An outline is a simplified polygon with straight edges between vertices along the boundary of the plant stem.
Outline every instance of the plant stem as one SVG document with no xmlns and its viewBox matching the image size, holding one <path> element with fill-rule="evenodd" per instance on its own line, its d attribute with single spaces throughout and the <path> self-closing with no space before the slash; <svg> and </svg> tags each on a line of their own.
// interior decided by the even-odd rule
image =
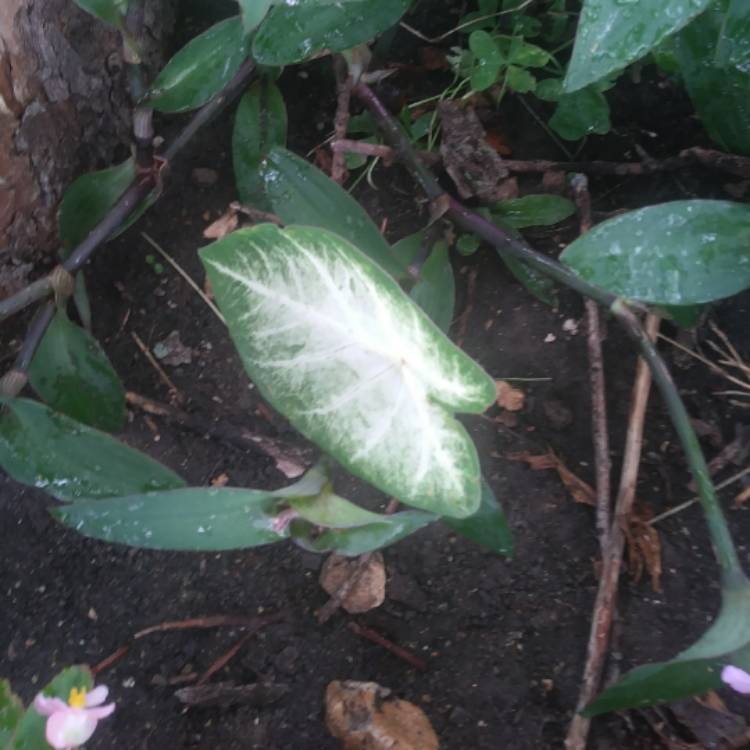
<svg viewBox="0 0 750 750">
<path fill-rule="evenodd" d="M 707 465 L 687 412 L 664 361 L 651 341 L 630 306 L 610 292 L 588 283 L 557 261 L 534 250 L 524 242 L 513 237 L 446 194 L 430 171 L 421 161 L 407 135 L 367 84 L 359 83 L 354 93 L 363 100 L 377 120 L 386 139 L 431 200 L 447 201 L 448 209 L 446 215 L 496 248 L 500 253 L 525 263 L 561 283 L 609 308 L 627 332 L 637 343 L 665 400 L 668 412 L 680 439 L 696 483 L 724 584 L 744 581 L 745 577 L 715 490 L 709 476 Z"/>
</svg>

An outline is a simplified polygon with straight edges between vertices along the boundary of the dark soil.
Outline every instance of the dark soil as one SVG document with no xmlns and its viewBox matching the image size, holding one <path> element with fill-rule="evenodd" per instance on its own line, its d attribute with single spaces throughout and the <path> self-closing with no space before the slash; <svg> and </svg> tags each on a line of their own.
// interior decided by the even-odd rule
<svg viewBox="0 0 750 750">
<path fill-rule="evenodd" d="M 316 579 L 323 559 L 287 544 L 221 554 L 182 554 L 129 549 L 88 540 L 56 524 L 45 511 L 50 498 L 0 475 L 0 565 L 3 572 L 0 611 L 0 668 L 26 700 L 61 667 L 73 663 L 96 664 L 148 625 L 200 615 L 284 612 L 284 620 L 263 628 L 215 678 L 244 684 L 263 679 L 288 686 L 287 695 L 270 707 L 183 708 L 164 679 L 204 670 L 242 636 L 238 628 L 164 632 L 139 640 L 125 657 L 101 675 L 119 706 L 92 741 L 91 748 L 183 748 L 332 750 L 338 746 L 325 729 L 322 704 L 326 685 L 333 679 L 374 680 L 424 708 L 446 750 L 560 747 L 577 699 L 595 590 L 598 550 L 592 509 L 575 503 L 555 475 L 503 457 L 511 451 L 545 452 L 551 445 L 582 478 L 593 483 L 588 369 L 583 322 L 577 335 L 563 330 L 563 321 L 583 318 L 581 300 L 564 292 L 557 311 L 540 304 L 513 280 L 490 248 L 468 258 L 455 256 L 459 314 L 466 308 L 469 274 L 477 276 L 463 347 L 496 378 L 546 378 L 518 384 L 528 396 L 515 428 L 496 423 L 497 410 L 465 421 L 478 446 L 483 471 L 507 511 L 517 550 L 512 561 L 484 551 L 437 524 L 384 551 L 389 580 L 385 605 L 356 619 L 429 661 L 424 673 L 352 633 L 343 612 L 319 626 L 313 614 L 327 599 Z M 170 393 L 133 342 L 134 332 L 150 347 L 176 329 L 196 354 L 191 364 L 168 369 L 190 412 L 206 425 L 202 435 L 133 410 L 122 439 L 167 464 L 197 486 L 226 472 L 232 485 L 268 488 L 285 482 L 270 457 L 211 436 L 215 420 L 308 448 L 282 420 L 259 401 L 222 326 L 201 300 L 168 266 L 158 275 L 144 258 L 153 252 L 139 234 L 147 231 L 197 281 L 204 279 L 196 249 L 207 243 L 201 232 L 235 198 L 229 150 L 231 114 L 203 131 L 176 166 L 165 195 L 137 226 L 98 254 L 87 274 L 93 295 L 95 331 L 129 390 L 165 402 Z M 700 511 L 694 506 L 660 524 L 664 590 L 654 593 L 647 575 L 637 582 L 623 576 L 610 676 L 646 661 L 669 658 L 701 633 L 718 608 L 716 570 Z M 629 158 L 638 143 L 658 157 L 706 140 L 680 92 L 657 81 L 637 87 L 624 84 L 612 93 L 616 131 L 588 143 L 580 158 Z M 658 397 L 650 405 L 638 499 L 656 514 L 691 497 L 685 463 Z M 678 175 L 592 180 L 596 214 L 683 197 L 726 197 L 713 174 L 693 170 Z M 308 66 L 305 80 L 293 68 L 280 81 L 290 105 L 291 146 L 302 154 L 328 135 L 333 114 L 333 86 L 324 61 Z M 720 443 L 728 442 L 747 413 L 711 393 L 727 386 L 700 365 L 680 359 L 673 368 L 692 415 L 717 428 Z M 377 222 L 388 217 L 388 238 L 394 240 L 423 223 L 413 183 L 396 167 L 374 173 L 379 189 L 357 193 Z M 635 361 L 632 348 L 612 323 L 604 342 L 615 469 L 620 459 Z M 499 119 L 516 158 L 562 158 L 556 146 L 511 98 Z M 596 720 L 592 748 L 659 747 L 641 714 Z M 745 355 L 750 354 L 746 323 L 750 296 L 724 303 L 711 313 Z M 554 254 L 576 234 L 575 219 L 559 228 L 528 233 L 535 246 Z M 194 186 L 189 175 L 195 166 L 219 170 L 219 183 L 209 188 Z M 730 522 L 741 543 L 750 542 L 750 523 L 745 511 L 730 511 Z M 371 505 L 381 500 L 350 481 L 353 496 Z M 716 438 L 704 444 L 710 458 L 722 447 Z M 535 192 L 534 180 L 526 180 L 523 190 Z"/>
</svg>

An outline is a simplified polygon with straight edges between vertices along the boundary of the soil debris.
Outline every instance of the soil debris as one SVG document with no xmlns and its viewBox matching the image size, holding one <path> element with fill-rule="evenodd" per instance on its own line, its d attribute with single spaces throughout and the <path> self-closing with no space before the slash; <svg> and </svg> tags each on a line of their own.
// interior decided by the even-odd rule
<svg viewBox="0 0 750 750">
<path fill-rule="evenodd" d="M 327 593 L 333 597 L 355 575 L 356 579 L 341 598 L 340 606 L 350 614 L 362 613 L 378 607 L 385 601 L 386 576 L 383 556 L 381 552 L 370 553 L 363 566 L 360 559 L 353 559 L 332 554 L 323 565 L 320 576 L 320 584 Z"/>
<path fill-rule="evenodd" d="M 546 454 L 534 455 L 524 451 L 505 454 L 505 459 L 526 462 L 531 469 L 536 471 L 541 470 L 554 469 L 571 494 L 575 502 L 587 505 L 596 506 L 595 493 L 592 487 L 573 473 L 555 453 L 550 447 Z"/>
<path fill-rule="evenodd" d="M 525 393 L 521 390 L 514 387 L 506 381 L 500 380 L 495 380 L 496 390 L 496 403 L 505 410 L 513 412 L 522 410 L 525 402 Z"/>
</svg>

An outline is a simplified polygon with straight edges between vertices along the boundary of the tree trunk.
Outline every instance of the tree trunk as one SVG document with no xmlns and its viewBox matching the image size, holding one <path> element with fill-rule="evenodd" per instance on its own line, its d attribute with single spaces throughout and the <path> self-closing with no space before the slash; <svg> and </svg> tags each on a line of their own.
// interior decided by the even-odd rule
<svg viewBox="0 0 750 750">
<path fill-rule="evenodd" d="M 130 135 L 130 105 L 123 68 L 121 43 L 117 32 L 79 9 L 72 0 L 0 0 L 0 298 L 22 286 L 36 259 L 58 248 L 56 210 L 66 187 L 80 173 L 110 165 L 114 160 L 127 158 Z M 173 28 L 175 0 L 145 0 L 145 39 L 148 63 L 159 64 L 165 40 Z"/>
</svg>

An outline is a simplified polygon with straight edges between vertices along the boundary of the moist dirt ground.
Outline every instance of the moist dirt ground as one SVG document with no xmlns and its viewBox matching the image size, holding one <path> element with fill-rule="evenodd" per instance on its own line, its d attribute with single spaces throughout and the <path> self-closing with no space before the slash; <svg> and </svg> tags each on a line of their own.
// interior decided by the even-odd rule
<svg viewBox="0 0 750 750">
<path fill-rule="evenodd" d="M 473 257 L 454 256 L 458 301 L 452 336 L 497 379 L 529 378 L 513 384 L 525 391 L 525 406 L 511 418 L 498 408 L 464 421 L 478 447 L 483 472 L 506 510 L 516 546 L 512 560 L 484 551 L 437 523 L 386 550 L 387 598 L 382 607 L 357 617 L 340 612 L 320 626 L 314 614 L 328 599 L 317 580 L 323 559 L 289 543 L 217 555 L 141 551 L 89 540 L 55 523 L 46 512 L 50 498 L 0 475 L 0 669 L 27 701 L 56 670 L 71 663 L 97 664 L 150 625 L 200 616 L 282 613 L 279 620 L 262 628 L 211 681 L 270 682 L 287 688 L 277 702 L 185 708 L 174 696 L 180 677 L 203 672 L 242 637 L 242 628 L 222 627 L 161 632 L 140 639 L 98 679 L 109 685 L 119 708 L 91 741 L 91 748 L 333 750 L 339 746 L 325 729 L 323 698 L 330 680 L 375 681 L 425 709 L 445 749 L 560 748 L 576 702 L 585 656 L 599 557 L 592 507 L 577 504 L 553 471 L 534 471 L 507 454 L 555 451 L 575 474 L 593 484 L 589 374 L 581 300 L 563 291 L 556 310 L 538 302 L 508 274 L 494 250 L 484 246 Z M 101 251 L 86 272 L 92 295 L 94 330 L 130 392 L 164 403 L 175 397 L 134 341 L 134 333 L 151 349 L 175 330 L 192 353 L 190 363 L 164 367 L 193 421 L 191 428 L 132 407 L 122 438 L 201 486 L 225 474 L 231 485 L 271 489 L 287 481 L 270 456 L 249 446 L 247 432 L 273 438 L 311 463 L 316 452 L 260 400 L 245 374 L 225 329 L 197 294 L 159 257 L 163 270 L 146 260 L 155 253 L 140 234 L 146 231 L 201 285 L 204 275 L 195 250 L 207 243 L 201 232 L 236 199 L 231 167 L 231 110 L 202 132 L 176 164 L 163 197 L 136 226 Z M 647 572 L 638 580 L 624 574 L 607 676 L 611 678 L 637 664 L 670 657 L 702 632 L 718 608 L 716 569 L 699 509 L 695 505 L 658 524 L 662 572 L 659 592 Z M 657 159 L 708 141 L 680 90 L 646 69 L 641 85 L 624 82 L 610 94 L 615 128 L 607 137 L 590 138 L 577 158 L 635 159 L 637 145 Z M 638 495 L 640 514 L 658 514 L 692 497 L 686 465 L 657 394 L 650 401 Z M 731 387 L 705 367 L 662 345 L 692 416 L 700 421 L 707 457 L 717 455 L 750 419 L 748 411 L 713 392 Z M 722 177 L 697 168 L 675 174 L 591 179 L 595 220 L 616 211 L 689 196 L 727 198 Z M 286 71 L 280 82 L 289 106 L 291 148 L 305 155 L 331 132 L 336 90 L 326 61 Z M 392 241 L 424 225 L 426 207 L 406 173 L 395 167 L 374 170 L 375 190 L 362 181 L 355 194 Z M 604 349 L 615 481 L 626 427 L 636 353 L 612 321 L 607 321 Z M 654 728 L 691 712 L 610 715 L 594 721 L 591 748 L 665 748 Z M 547 134 L 512 96 L 486 123 L 501 130 L 516 159 L 566 158 Z M 708 320 L 716 322 L 745 357 L 750 357 L 749 295 L 714 306 L 697 330 L 680 336 L 691 347 L 708 337 Z M 409 68 L 388 80 L 390 98 L 425 96 L 441 88 L 441 77 Z M 367 626 L 427 661 L 423 672 L 352 632 L 350 620 Z M 554 256 L 577 234 L 576 218 L 556 227 L 526 233 L 531 244 Z M 737 485 L 723 496 L 743 557 L 750 538 L 750 518 L 745 510 L 731 508 Z M 20 321 L 3 332 L 2 369 L 8 368 L 23 332 Z M 401 31 L 394 42 L 399 58 L 414 64 L 422 43 Z M 344 480 L 343 490 L 371 507 L 384 508 L 383 499 L 352 480 Z M 217 171 L 216 184 L 197 185 L 192 172 L 198 167 Z M 522 192 L 539 192 L 540 176 L 521 180 Z M 684 722 L 675 731 L 686 741 L 695 741 Z M 723 479 L 741 468 L 730 464 L 717 477 Z M 725 695 L 736 714 L 743 704 Z"/>
</svg>

